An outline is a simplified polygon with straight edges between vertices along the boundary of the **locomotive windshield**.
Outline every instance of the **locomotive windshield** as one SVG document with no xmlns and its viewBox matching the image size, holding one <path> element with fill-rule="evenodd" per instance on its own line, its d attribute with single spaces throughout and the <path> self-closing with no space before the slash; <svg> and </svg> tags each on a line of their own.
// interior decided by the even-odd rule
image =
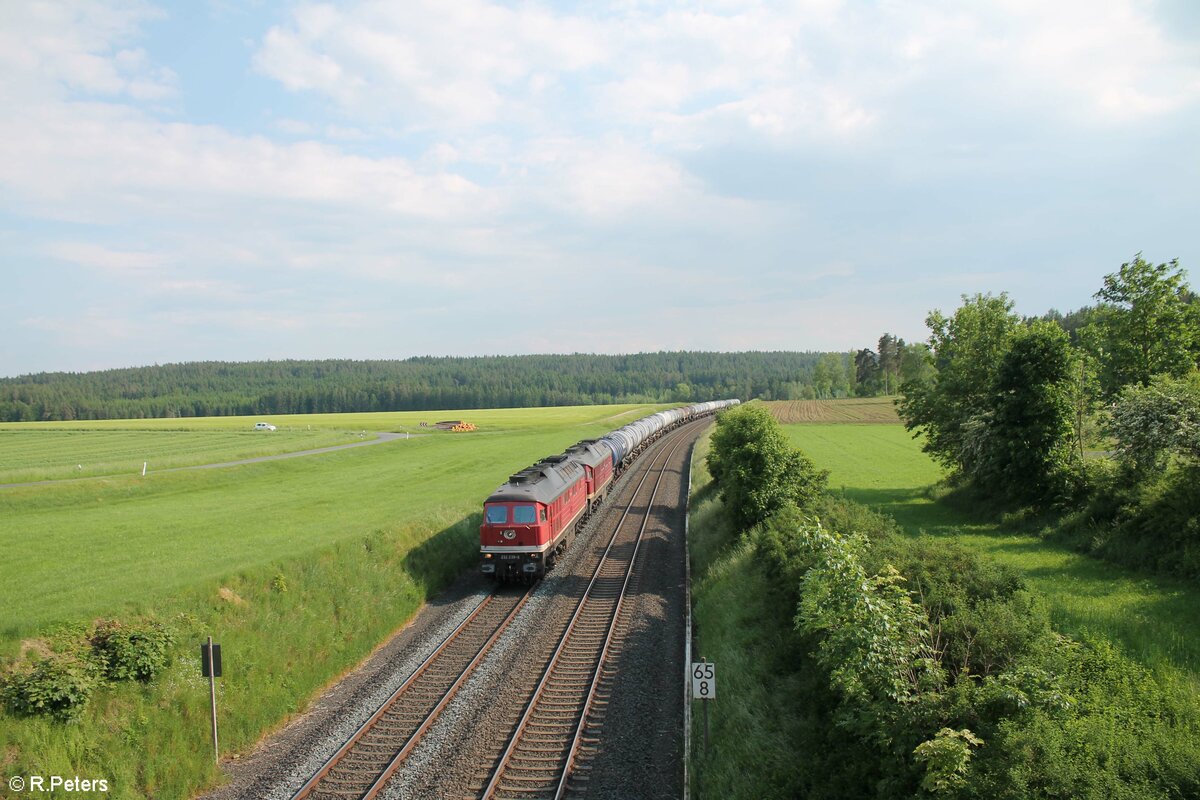
<svg viewBox="0 0 1200 800">
<path fill-rule="evenodd" d="M 518 505 L 513 508 L 514 513 L 513 520 L 514 524 L 531 524 L 536 522 L 536 514 L 535 507 L 531 505 Z"/>
<path fill-rule="evenodd" d="M 488 524 L 503 524 L 507 522 L 507 507 L 498 505 L 488 505 L 486 508 L 486 520 Z"/>
</svg>

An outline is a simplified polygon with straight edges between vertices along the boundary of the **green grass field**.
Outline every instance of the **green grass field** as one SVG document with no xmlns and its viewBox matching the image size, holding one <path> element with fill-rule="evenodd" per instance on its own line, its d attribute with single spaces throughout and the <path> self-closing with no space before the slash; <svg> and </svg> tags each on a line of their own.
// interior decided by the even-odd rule
<svg viewBox="0 0 1200 800">
<path fill-rule="evenodd" d="M 220 429 L 181 431 L 155 430 L 71 430 L 57 429 L 35 430 L 0 430 L 0 484 L 87 477 L 140 474 L 145 463 L 148 473 L 166 469 L 268 456 L 360 441 L 362 434 L 349 431 L 315 430 L 291 430 L 271 432 Z"/>
<path fill-rule="evenodd" d="M 0 547 L 6 556 L 0 567 L 0 606 L 5 608 L 0 647 L 48 622 L 154 607 L 158 600 L 187 586 L 216 580 L 226 574 L 331 545 L 346 537 L 429 519 L 458 519 L 477 510 L 485 496 L 514 471 L 585 436 L 596 436 L 648 411 L 645 405 L 422 414 L 322 415 L 274 419 L 282 428 L 274 433 L 248 432 L 250 439 L 271 438 L 290 450 L 351 440 L 348 430 L 393 430 L 457 416 L 479 421 L 479 432 L 445 433 L 294 459 L 218 469 L 115 477 L 0 490 Z M 188 431 L 138 430 L 143 421 L 126 421 L 76 433 L 61 422 L 42 430 L 3 431 L 0 436 L 49 437 L 28 449 L 36 455 L 62 451 L 64 436 L 94 434 L 132 442 L 144 434 L 156 436 L 165 458 L 227 460 L 236 455 L 247 421 L 193 420 Z M 18 458 L 0 445 L 1 464 Z M 311 425 L 324 433 L 297 432 Z"/>
<path fill-rule="evenodd" d="M 1016 530 L 934 501 L 928 489 L 944 474 L 900 425 L 817 425 L 784 425 L 791 442 L 802 449 L 821 467 L 830 470 L 829 486 L 851 498 L 894 516 L 908 533 L 952 538 L 974 551 L 1019 569 L 1029 584 L 1049 601 L 1056 627 L 1068 633 L 1088 629 L 1105 634 L 1122 644 L 1130 654 L 1152 669 L 1160 680 L 1189 694 L 1195 704 L 1200 705 L 1200 590 L 1183 582 L 1145 576 L 1074 552 L 1043 539 L 1029 531 Z"/>
<path fill-rule="evenodd" d="M 293 452 L 355 442 L 376 432 L 406 432 L 413 435 L 460 436 L 421 424 L 463 418 L 479 427 L 472 435 L 511 434 L 575 425 L 583 421 L 596 422 L 584 408 L 600 408 L 609 430 L 637 417 L 645 406 L 551 407 L 530 415 L 529 409 L 293 415 L 31 423 L 0 423 L 0 484 L 114 475 L 140 474 L 144 462 L 150 471 L 228 461 Z M 274 432 L 252 430 L 255 422 L 265 421 L 278 426 Z"/>
</svg>

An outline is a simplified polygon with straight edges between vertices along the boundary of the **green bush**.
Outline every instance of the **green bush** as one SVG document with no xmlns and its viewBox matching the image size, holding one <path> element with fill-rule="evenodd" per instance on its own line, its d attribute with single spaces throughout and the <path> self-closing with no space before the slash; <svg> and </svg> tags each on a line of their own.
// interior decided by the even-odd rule
<svg viewBox="0 0 1200 800">
<path fill-rule="evenodd" d="M 98 623 L 91 637 L 91 645 L 108 679 L 116 681 L 125 680 L 149 681 L 168 664 L 174 637 L 171 631 L 161 624 L 150 619 L 131 623 L 122 623 L 116 620 L 105 620 Z"/>
<path fill-rule="evenodd" d="M 1169 468 L 1139 476 L 1123 469 L 1098 482 L 1093 497 L 1083 510 L 1069 517 L 1061 527 L 1059 536 L 1073 547 L 1114 562 L 1153 572 L 1159 572 L 1187 578 L 1200 578 L 1200 492 L 1195 491 L 1200 482 L 1200 464 L 1175 464 Z"/>
<path fill-rule="evenodd" d="M 817 469 L 810 459 L 798 450 L 791 447 L 779 424 L 764 407 L 757 405 L 738 406 L 719 415 L 716 429 L 711 437 L 712 447 L 706 458 L 707 466 L 719 490 L 725 508 L 739 529 L 748 529 L 764 521 L 772 514 L 790 504 L 807 507 L 818 499 L 826 484 L 827 472 Z"/>
<path fill-rule="evenodd" d="M 96 664 L 88 659 L 70 654 L 53 654 L 30 665 L 20 665 L 4 678 L 0 691 L 7 706 L 15 713 L 26 716 L 45 715 L 64 721 L 76 719 L 82 712 L 100 679 L 99 670 Z"/>
<path fill-rule="evenodd" d="M 1098 798 L 1191 797 L 1200 792 L 1200 733 L 1194 720 L 1175 707 L 1152 677 L 1106 640 L 1087 636 L 1075 641 L 1052 630 L 1047 608 L 1014 571 L 986 562 L 957 544 L 928 537 L 914 539 L 893 535 L 885 518 L 856 510 L 842 498 L 828 497 L 821 505 L 822 525 L 793 507 L 777 513 L 755 531 L 752 540 L 774 601 L 796 608 L 794 642 L 800 652 L 790 665 L 806 685 L 805 728 L 796 735 L 809 749 L 805 759 L 818 766 L 801 770 L 805 796 L 1011 798 L 1045 797 Z M 850 537 L 840 536 L 831 519 L 863 525 Z"/>
</svg>

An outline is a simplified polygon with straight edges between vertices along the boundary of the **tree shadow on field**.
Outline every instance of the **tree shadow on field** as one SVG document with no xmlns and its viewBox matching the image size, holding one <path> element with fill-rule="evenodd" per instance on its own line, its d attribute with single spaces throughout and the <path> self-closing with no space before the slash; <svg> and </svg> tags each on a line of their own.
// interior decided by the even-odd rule
<svg viewBox="0 0 1200 800">
<path fill-rule="evenodd" d="M 929 495 L 930 486 L 913 488 L 888 488 L 884 489 L 846 488 L 842 490 L 843 496 L 850 500 L 867 506 L 881 513 L 892 516 L 909 533 L 916 534 L 922 531 L 936 535 L 955 533 L 962 527 L 984 524 L 988 521 L 933 501 Z"/>
<path fill-rule="evenodd" d="M 479 527 L 481 523 L 481 514 L 472 514 L 462 518 L 429 537 L 406 553 L 402 560 L 403 568 L 415 583 L 422 588 L 426 598 L 432 597 L 473 566 L 478 558 Z"/>
</svg>

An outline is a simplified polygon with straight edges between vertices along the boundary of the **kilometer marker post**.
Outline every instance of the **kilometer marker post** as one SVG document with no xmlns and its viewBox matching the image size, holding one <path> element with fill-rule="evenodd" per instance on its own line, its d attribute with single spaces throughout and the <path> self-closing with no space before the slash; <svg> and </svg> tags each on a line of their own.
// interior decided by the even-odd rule
<svg viewBox="0 0 1200 800">
<path fill-rule="evenodd" d="M 715 681 L 715 664 L 709 663 L 706 657 L 702 657 L 702 662 L 692 662 L 691 676 L 692 680 L 692 693 L 693 699 L 699 699 L 703 700 L 704 718 L 704 728 L 705 754 L 707 757 L 709 742 L 708 701 L 716 695 Z"/>
</svg>

